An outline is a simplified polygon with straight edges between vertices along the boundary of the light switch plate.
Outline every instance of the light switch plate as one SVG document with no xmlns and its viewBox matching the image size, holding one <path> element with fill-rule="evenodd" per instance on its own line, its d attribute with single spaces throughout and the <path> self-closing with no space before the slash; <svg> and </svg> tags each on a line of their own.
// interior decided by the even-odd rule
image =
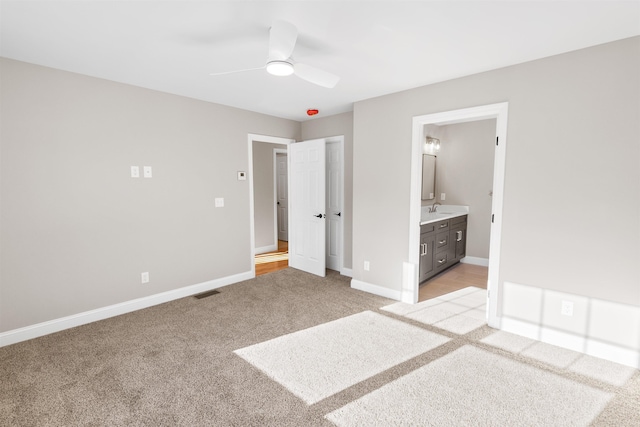
<svg viewBox="0 0 640 427">
<path fill-rule="evenodd" d="M 215 207 L 224 207 L 224 198 L 215 198 Z"/>
<path fill-rule="evenodd" d="M 441 193 L 441 201 L 445 201 L 446 199 L 446 195 L 445 193 Z"/>
<path fill-rule="evenodd" d="M 150 166 L 144 166 L 143 168 L 143 172 L 144 178 L 151 178 L 152 176 L 152 167 Z"/>
<path fill-rule="evenodd" d="M 140 174 L 140 171 L 138 166 L 131 166 L 131 177 L 134 178 L 139 178 Z"/>
</svg>

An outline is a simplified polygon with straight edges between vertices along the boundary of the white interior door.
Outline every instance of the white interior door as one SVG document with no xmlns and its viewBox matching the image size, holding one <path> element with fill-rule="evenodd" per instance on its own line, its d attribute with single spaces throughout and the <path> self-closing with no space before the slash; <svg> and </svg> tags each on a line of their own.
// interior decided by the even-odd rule
<svg viewBox="0 0 640 427">
<path fill-rule="evenodd" d="M 287 162 L 288 157 L 286 153 L 276 153 L 276 172 L 277 176 L 276 183 L 277 187 L 276 191 L 277 195 L 277 230 L 278 240 L 289 241 L 288 234 L 288 168 Z"/>
<path fill-rule="evenodd" d="M 332 143 L 330 142 L 326 144 L 326 169 L 327 173 L 326 178 L 327 186 L 326 191 L 327 209 L 326 258 L 327 268 L 336 271 L 341 271 L 342 249 L 342 226 L 343 218 L 342 173 L 343 169 L 342 160 L 342 147 L 340 143 Z"/>
<path fill-rule="evenodd" d="M 326 174 L 325 167 L 326 159 L 325 151 L 326 139 L 318 139 L 291 144 L 289 148 L 290 184 L 290 205 L 289 216 L 291 223 L 289 230 L 289 266 L 323 277 L 325 276 L 326 264 L 325 246 L 326 242 L 326 220 L 325 201 Z"/>
</svg>

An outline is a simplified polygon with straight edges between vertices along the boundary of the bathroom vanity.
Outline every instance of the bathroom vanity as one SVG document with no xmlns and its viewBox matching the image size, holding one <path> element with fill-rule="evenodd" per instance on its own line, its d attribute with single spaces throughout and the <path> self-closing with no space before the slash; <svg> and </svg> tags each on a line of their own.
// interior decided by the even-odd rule
<svg viewBox="0 0 640 427">
<path fill-rule="evenodd" d="M 424 208 L 421 220 L 419 282 L 422 283 L 427 280 L 459 262 L 466 254 L 467 219 L 468 207 L 464 206 L 436 206 L 439 211 L 431 212 Z"/>
</svg>

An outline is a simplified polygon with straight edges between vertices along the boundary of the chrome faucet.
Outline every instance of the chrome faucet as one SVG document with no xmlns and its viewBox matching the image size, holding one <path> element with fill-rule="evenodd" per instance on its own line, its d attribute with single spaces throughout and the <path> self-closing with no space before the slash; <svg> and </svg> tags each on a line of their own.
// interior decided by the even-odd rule
<svg viewBox="0 0 640 427">
<path fill-rule="evenodd" d="M 431 208 L 430 206 L 428 213 L 433 213 L 437 212 L 437 205 L 441 205 L 442 204 L 438 202 L 434 202 L 434 203 Z"/>
</svg>

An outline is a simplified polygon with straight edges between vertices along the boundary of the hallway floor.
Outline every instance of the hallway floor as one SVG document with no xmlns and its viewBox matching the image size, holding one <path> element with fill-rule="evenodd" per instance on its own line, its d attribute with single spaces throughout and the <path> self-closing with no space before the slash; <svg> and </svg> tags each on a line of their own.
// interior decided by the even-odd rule
<svg viewBox="0 0 640 427">
<path fill-rule="evenodd" d="M 278 242 L 278 247 L 277 251 L 256 255 L 255 258 L 256 277 L 265 274 L 281 270 L 288 267 L 288 242 L 280 240 Z"/>
</svg>

